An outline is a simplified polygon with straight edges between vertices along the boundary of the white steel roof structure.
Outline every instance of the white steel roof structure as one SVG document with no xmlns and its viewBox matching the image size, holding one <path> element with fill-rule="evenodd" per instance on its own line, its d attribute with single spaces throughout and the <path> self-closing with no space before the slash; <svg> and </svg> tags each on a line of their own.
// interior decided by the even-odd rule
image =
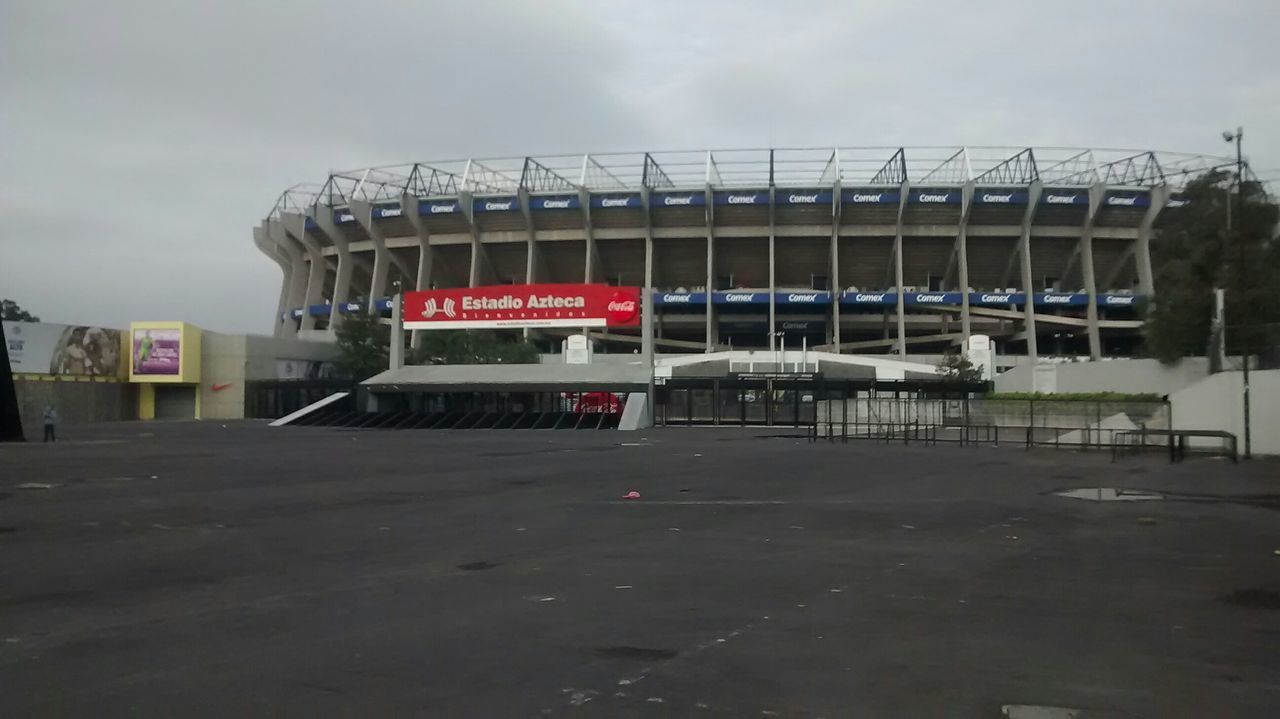
<svg viewBox="0 0 1280 719">
<path fill-rule="evenodd" d="M 609 153 L 427 161 L 332 172 L 322 184 L 298 184 L 282 192 L 269 216 L 275 218 L 282 212 L 299 212 L 316 205 L 340 207 L 354 200 L 373 203 L 396 201 L 403 196 L 438 197 L 463 193 L 496 194 L 557 192 L 769 187 L 866 186 L 976 184 L 994 186 L 1022 185 L 1036 182 L 1055 187 L 1083 187 L 1099 184 L 1132 188 L 1166 186 L 1178 190 L 1192 177 L 1207 170 L 1235 164 L 1232 157 L 1147 150 L 1100 148 L 976 146 L 922 146 L 741 149 Z"/>
</svg>

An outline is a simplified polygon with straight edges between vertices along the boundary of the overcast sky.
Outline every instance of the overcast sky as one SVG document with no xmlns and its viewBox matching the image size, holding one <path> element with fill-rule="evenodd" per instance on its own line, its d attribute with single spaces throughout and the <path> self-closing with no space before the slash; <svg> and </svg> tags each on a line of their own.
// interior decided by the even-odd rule
<svg viewBox="0 0 1280 719">
<path fill-rule="evenodd" d="M 0 1 L 0 292 L 48 321 L 124 327 L 132 319 L 182 319 L 215 331 L 268 333 L 280 284 L 280 270 L 253 247 L 251 232 L 286 186 L 323 181 L 330 169 L 469 156 L 731 147 L 869 145 L 1071 145 L 1227 153 L 1220 131 L 1242 124 L 1247 154 L 1263 175 L 1280 177 L 1280 74 L 1277 69 L 1280 5 L 1276 0 L 1114 2 L 680 2 L 310 2 L 275 0 L 59 2 L 52 0 Z"/>
</svg>

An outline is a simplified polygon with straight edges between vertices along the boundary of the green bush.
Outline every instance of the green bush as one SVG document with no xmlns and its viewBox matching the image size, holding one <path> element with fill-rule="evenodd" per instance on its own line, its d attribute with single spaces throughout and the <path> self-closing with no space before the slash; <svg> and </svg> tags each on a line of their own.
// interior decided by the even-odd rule
<svg viewBox="0 0 1280 719">
<path fill-rule="evenodd" d="M 1074 393 L 1040 393 L 1018 392 L 1006 392 L 1002 393 L 991 393 L 984 396 L 985 400 L 1007 400 L 1070 401 L 1118 402 L 1156 402 L 1163 401 L 1163 397 L 1156 394 L 1142 393 L 1102 392 Z"/>
</svg>

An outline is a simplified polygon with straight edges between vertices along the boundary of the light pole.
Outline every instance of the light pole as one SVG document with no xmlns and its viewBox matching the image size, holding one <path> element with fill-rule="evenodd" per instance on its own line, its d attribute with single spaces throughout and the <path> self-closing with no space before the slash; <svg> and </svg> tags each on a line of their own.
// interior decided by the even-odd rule
<svg viewBox="0 0 1280 719">
<path fill-rule="evenodd" d="M 1248 295 L 1245 279 L 1246 264 L 1245 247 L 1243 237 L 1243 167 L 1242 148 L 1243 128 L 1238 126 L 1234 132 L 1224 130 L 1223 138 L 1226 142 L 1235 144 L 1236 153 L 1236 185 L 1234 214 L 1239 228 L 1232 238 L 1232 206 L 1228 205 L 1227 226 L 1228 240 L 1235 243 L 1237 252 L 1236 283 L 1238 287 L 1239 312 L 1241 316 L 1240 328 L 1241 350 L 1243 361 L 1242 386 L 1244 445 L 1244 458 L 1251 459 L 1251 424 L 1249 366 L 1250 362 L 1248 343 L 1249 338 Z"/>
<path fill-rule="evenodd" d="M 776 372 L 780 373 L 784 372 L 785 356 L 785 332 L 779 331 L 774 331 L 770 333 L 771 339 L 771 346 L 775 346 L 771 338 L 777 337 L 779 342 L 781 354 L 781 360 L 779 357 L 779 349 L 774 349 L 774 356 Z"/>
<path fill-rule="evenodd" d="M 391 345 L 388 349 L 387 356 L 387 363 L 391 369 L 399 369 L 404 366 L 404 311 L 400 280 L 391 283 Z"/>
</svg>

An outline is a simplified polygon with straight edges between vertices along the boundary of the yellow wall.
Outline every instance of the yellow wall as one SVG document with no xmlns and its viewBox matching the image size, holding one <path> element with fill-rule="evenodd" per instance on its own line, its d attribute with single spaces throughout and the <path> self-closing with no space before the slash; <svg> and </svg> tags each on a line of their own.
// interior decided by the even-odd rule
<svg viewBox="0 0 1280 719">
<path fill-rule="evenodd" d="M 124 341 L 128 363 L 129 381 L 138 385 L 138 418 L 144 420 L 155 419 L 155 384 L 173 384 L 192 385 L 195 396 L 195 418 L 199 419 L 201 415 L 200 383 L 201 379 L 201 348 L 202 330 L 196 326 L 181 322 L 133 322 Z M 133 364 L 133 337 L 138 330 L 166 329 L 179 331 L 179 373 L 175 375 L 138 375 Z"/>
<path fill-rule="evenodd" d="M 141 420 L 149 420 L 154 419 L 155 413 L 155 398 L 154 385 L 145 383 L 138 385 L 139 396 L 138 399 L 138 418 Z"/>
</svg>

